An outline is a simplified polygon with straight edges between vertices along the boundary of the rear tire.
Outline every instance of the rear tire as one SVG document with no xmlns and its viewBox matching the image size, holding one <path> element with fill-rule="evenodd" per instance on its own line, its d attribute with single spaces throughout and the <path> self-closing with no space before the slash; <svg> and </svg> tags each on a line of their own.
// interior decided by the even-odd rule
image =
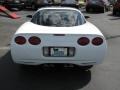
<svg viewBox="0 0 120 90">
<path fill-rule="evenodd" d="M 116 15 L 117 11 L 115 10 L 113 10 L 113 15 Z"/>
<path fill-rule="evenodd" d="M 20 11 L 24 9 L 24 5 L 23 7 L 19 7 L 18 10 Z"/>
<path fill-rule="evenodd" d="M 86 8 L 86 12 L 89 12 L 89 8 Z"/>
<path fill-rule="evenodd" d="M 101 9 L 101 13 L 104 13 L 105 11 L 105 7 Z"/>
<path fill-rule="evenodd" d="M 87 9 L 90 10 L 88 11 L 93 13 L 95 10 L 92 8 Z"/>
<path fill-rule="evenodd" d="M 31 10 L 36 10 L 36 8 L 34 4 L 32 4 L 31 8 L 33 9 Z"/>
</svg>

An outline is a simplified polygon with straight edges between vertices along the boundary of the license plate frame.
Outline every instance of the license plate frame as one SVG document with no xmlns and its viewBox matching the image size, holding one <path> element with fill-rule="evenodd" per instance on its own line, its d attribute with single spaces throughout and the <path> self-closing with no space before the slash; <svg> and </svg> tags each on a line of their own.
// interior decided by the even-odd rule
<svg viewBox="0 0 120 90">
<path fill-rule="evenodd" d="M 43 47 L 42 51 L 43 49 L 43 56 L 46 57 L 74 57 L 76 52 L 74 51 L 76 51 L 75 48 L 76 47 L 63 47 L 51 46 L 52 47 L 48 46 L 44 46 L 46 47 Z M 53 55 L 53 51 L 50 50 L 56 49 L 63 49 L 63 48 L 65 49 L 61 51 L 63 51 L 66 52 L 61 55 Z M 62 50 L 58 50 L 60 51 Z"/>
</svg>

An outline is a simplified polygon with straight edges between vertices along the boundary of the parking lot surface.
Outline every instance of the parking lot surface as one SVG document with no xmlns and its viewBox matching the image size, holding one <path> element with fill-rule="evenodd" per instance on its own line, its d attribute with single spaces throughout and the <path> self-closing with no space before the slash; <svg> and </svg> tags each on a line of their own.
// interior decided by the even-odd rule
<svg viewBox="0 0 120 90">
<path fill-rule="evenodd" d="M 97 26 L 105 36 L 107 40 L 108 46 L 108 51 L 105 59 L 103 63 L 99 65 L 94 66 L 91 70 L 86 71 L 82 71 L 78 69 L 80 68 L 74 69 L 70 68 L 70 69 L 63 68 L 61 69 L 49 68 L 51 69 L 45 68 L 41 68 L 40 66 L 34 67 L 24 68 L 19 65 L 13 63 L 12 60 L 10 53 L 10 42 L 13 35 L 19 26 L 23 23 L 28 20 L 31 20 L 28 18 L 26 18 L 26 15 L 35 13 L 33 12 L 35 11 L 23 11 L 15 12 L 21 16 L 21 18 L 19 19 L 12 19 L 1 13 L 0 14 L 0 90 L 120 90 L 120 17 L 118 17 L 112 16 L 111 12 L 101 13 L 87 13 L 83 10 L 81 11 L 86 15 L 91 17 L 88 20 Z"/>
</svg>

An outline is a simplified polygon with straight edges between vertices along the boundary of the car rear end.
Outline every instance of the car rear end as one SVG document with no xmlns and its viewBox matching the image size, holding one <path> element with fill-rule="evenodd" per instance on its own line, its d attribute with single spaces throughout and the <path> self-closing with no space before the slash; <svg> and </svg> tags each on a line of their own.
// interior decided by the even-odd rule
<svg viewBox="0 0 120 90">
<path fill-rule="evenodd" d="M 61 2 L 61 6 L 70 7 L 76 8 L 79 9 L 79 4 L 78 0 L 64 0 Z"/>
<path fill-rule="evenodd" d="M 104 4 L 103 0 L 87 0 L 86 3 L 86 10 L 87 12 L 94 11 L 99 11 L 104 12 Z"/>
<path fill-rule="evenodd" d="M 4 4 L 4 0 L 0 0 L 0 5 L 3 5 Z"/>
<path fill-rule="evenodd" d="M 32 9 L 37 10 L 38 8 L 42 8 L 42 7 L 51 6 L 52 5 L 49 0 L 31 0 L 32 2 L 30 3 L 30 0 L 28 0 L 28 3 L 27 4 L 30 3 L 30 5 L 28 5 L 32 7 Z"/>
<path fill-rule="evenodd" d="M 12 40 L 11 45 L 11 54 L 14 62 L 21 64 L 37 65 L 41 64 L 50 63 L 65 63 L 72 64 L 81 65 L 85 66 L 98 64 L 101 63 L 104 58 L 107 48 L 106 40 L 105 39 L 102 33 L 94 25 L 90 23 L 85 20 L 83 15 L 79 10 L 72 8 L 58 8 L 55 7 L 51 8 L 44 8 L 37 11 L 34 15 L 31 21 L 27 22 L 20 27 L 15 34 Z"/>
<path fill-rule="evenodd" d="M 38 33 L 23 33 L 19 34 L 16 34 L 13 38 L 11 44 L 11 54 L 14 62 L 21 64 L 36 65 L 48 63 L 65 63 L 72 64 L 81 65 L 85 66 L 98 64 L 102 62 L 104 58 L 107 48 L 106 40 L 105 39 L 102 35 L 96 34 L 71 34 L 55 33 L 49 33 L 51 34 L 45 33 L 42 34 Z"/>
<path fill-rule="evenodd" d="M 13 8 L 23 9 L 24 7 L 24 2 L 23 2 L 20 0 L 5 0 L 5 1 L 4 5 L 8 8 L 10 9 Z"/>
</svg>

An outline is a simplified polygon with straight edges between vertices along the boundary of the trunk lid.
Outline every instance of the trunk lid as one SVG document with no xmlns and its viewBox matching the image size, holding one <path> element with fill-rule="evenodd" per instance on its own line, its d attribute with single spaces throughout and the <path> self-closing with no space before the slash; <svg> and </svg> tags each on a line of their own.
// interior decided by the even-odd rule
<svg viewBox="0 0 120 90">
<path fill-rule="evenodd" d="M 103 36 L 102 34 L 97 27 L 96 27 L 92 24 L 88 22 L 85 23 L 85 24 L 77 26 L 69 27 L 55 27 L 43 26 L 35 24 L 31 22 L 27 22 L 25 23 L 19 28 L 15 34 L 93 34 L 94 36 L 94 34 L 98 35 L 102 35 Z"/>
</svg>

